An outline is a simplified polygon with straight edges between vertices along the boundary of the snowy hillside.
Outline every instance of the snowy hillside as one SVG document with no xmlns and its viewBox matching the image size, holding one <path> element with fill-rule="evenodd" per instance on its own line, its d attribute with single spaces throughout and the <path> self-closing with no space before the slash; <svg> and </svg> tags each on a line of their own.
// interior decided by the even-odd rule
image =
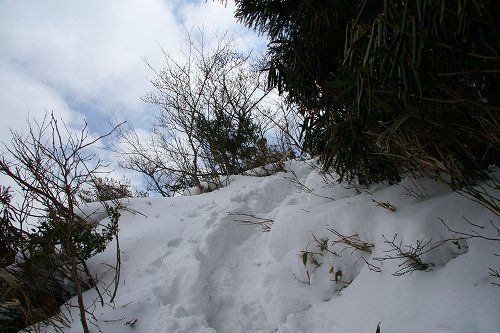
<svg viewBox="0 0 500 333">
<path fill-rule="evenodd" d="M 228 187 L 210 193 L 174 198 L 139 198 L 128 201 L 129 208 L 141 213 L 122 212 L 120 223 L 120 243 L 122 258 L 120 285 L 114 306 L 96 306 L 93 312 L 103 333 L 135 332 L 154 333 L 207 332 L 232 333 L 245 332 L 318 333 L 329 332 L 375 333 L 380 322 L 380 333 L 421 332 L 500 332 L 500 292 L 500 279 L 490 276 L 490 268 L 499 270 L 500 243 L 494 225 L 499 226 L 498 217 L 481 206 L 453 192 L 443 185 L 427 178 L 405 179 L 398 185 L 378 185 L 367 189 L 325 179 L 305 162 L 293 161 L 287 164 L 288 172 L 266 177 L 233 176 Z M 88 267 L 104 282 L 110 283 L 113 275 L 106 263 L 113 264 L 114 254 L 112 244 L 107 251 L 91 259 Z M 478 237 L 456 240 L 459 234 L 450 232 L 442 221 L 452 230 L 498 239 L 486 240 Z M 73 326 L 66 332 L 80 332 L 77 308 L 72 308 Z M 417 260 L 389 258 L 413 251 Z M 88 305 L 97 297 L 93 290 L 85 293 Z M 422 269 L 397 276 L 417 266 Z"/>
</svg>

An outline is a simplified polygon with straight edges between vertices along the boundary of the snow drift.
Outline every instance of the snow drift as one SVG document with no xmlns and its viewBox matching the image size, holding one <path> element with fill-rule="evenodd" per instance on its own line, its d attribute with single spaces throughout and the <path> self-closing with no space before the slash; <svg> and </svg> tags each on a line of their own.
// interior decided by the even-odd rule
<svg viewBox="0 0 500 333">
<path fill-rule="evenodd" d="M 120 244 L 122 251 L 121 283 L 114 304 L 101 307 L 93 302 L 97 295 L 92 289 L 84 294 L 102 332 L 197 332 L 201 333 L 276 332 L 287 333 L 374 332 L 380 322 L 380 333 L 398 332 L 500 332 L 500 294 L 499 279 L 490 275 L 490 268 L 498 270 L 499 252 L 498 218 L 490 211 L 428 178 L 407 178 L 397 185 L 375 185 L 368 188 L 336 182 L 313 167 L 313 161 L 293 161 L 286 163 L 288 171 L 265 177 L 234 176 L 227 187 L 210 193 L 172 198 L 137 198 L 126 201 L 127 207 L 140 213 L 122 212 L 120 223 Z M 89 267 L 105 285 L 115 276 L 106 264 L 114 261 L 113 245 L 89 261 Z M 73 324 L 66 332 L 80 332 L 76 309 L 64 310 L 72 312 Z M 406 257 L 397 258 L 402 253 L 411 254 L 412 250 L 424 266 L 420 267 Z M 490 241 L 480 237 L 462 239 L 457 232 L 494 238 Z M 362 250 L 350 245 L 345 239 L 353 241 L 366 246 Z"/>
</svg>

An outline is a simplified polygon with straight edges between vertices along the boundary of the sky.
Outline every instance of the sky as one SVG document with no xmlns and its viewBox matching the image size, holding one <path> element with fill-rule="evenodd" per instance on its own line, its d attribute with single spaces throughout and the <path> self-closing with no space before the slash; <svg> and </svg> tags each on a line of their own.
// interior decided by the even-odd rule
<svg viewBox="0 0 500 333">
<path fill-rule="evenodd" d="M 109 120 L 130 121 L 136 128 L 147 127 L 153 120 L 155 108 L 145 103 L 140 98 L 153 88 L 147 79 L 154 75 L 146 64 L 145 60 L 156 68 L 162 65 L 163 59 L 161 48 L 174 56 L 180 54 L 185 29 L 201 27 L 208 33 L 228 31 L 238 39 L 239 45 L 243 48 L 263 47 L 265 40 L 242 26 L 233 18 L 234 4 L 229 3 L 226 7 L 218 1 L 190 0 L 105 0 L 72 1 L 62 0 L 0 0 L 0 115 L 0 139 L 5 142 L 10 140 L 10 129 L 25 131 L 27 117 L 39 119 L 47 112 L 52 112 L 79 130 L 84 118 L 92 134 L 102 134 L 110 129 Z"/>
<path fill-rule="evenodd" d="M 238 46 L 245 50 L 265 47 L 265 38 L 257 35 L 237 22 L 233 15 L 235 7 L 230 0 L 226 7 L 218 1 L 192 0 L 94 0 L 80 1 L 58 0 L 0 0 L 0 142 L 10 142 L 10 130 L 26 132 L 28 118 L 40 120 L 48 112 L 63 120 L 73 129 L 80 130 L 86 119 L 91 137 L 103 134 L 111 129 L 110 121 L 121 122 L 126 120 L 137 129 L 147 129 L 154 120 L 156 108 L 140 100 L 152 87 L 149 80 L 154 76 L 146 61 L 157 69 L 163 62 L 162 49 L 174 57 L 180 54 L 186 30 L 201 27 L 206 33 L 227 32 L 236 38 Z"/>
</svg>

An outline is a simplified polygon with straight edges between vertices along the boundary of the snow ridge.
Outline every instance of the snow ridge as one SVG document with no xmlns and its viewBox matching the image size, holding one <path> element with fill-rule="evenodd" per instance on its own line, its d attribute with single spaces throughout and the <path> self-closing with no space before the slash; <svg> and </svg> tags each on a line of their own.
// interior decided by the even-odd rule
<svg viewBox="0 0 500 333">
<path fill-rule="evenodd" d="M 408 178 L 398 185 L 381 185 L 366 189 L 326 180 L 309 162 L 291 161 L 286 167 L 291 171 L 267 177 L 233 176 L 230 185 L 217 191 L 191 196 L 168 198 L 138 198 L 129 200 L 129 207 L 145 215 L 123 212 L 121 220 L 122 280 L 114 306 L 96 307 L 94 313 L 103 332 L 204 332 L 208 333 L 269 332 L 291 333 L 314 332 L 374 332 L 380 321 L 381 332 L 497 332 L 500 325 L 500 288 L 492 284 L 496 280 L 488 274 L 488 268 L 498 267 L 498 242 L 472 239 L 458 243 L 447 242 L 422 256 L 422 260 L 431 264 L 429 272 L 418 271 L 398 277 L 393 275 L 401 262 L 396 260 L 376 261 L 372 258 L 386 256 L 389 246 L 382 236 L 391 239 L 396 235 L 401 244 L 414 244 L 418 240 L 427 240 L 433 245 L 452 236 L 439 219 L 445 220 L 454 230 L 471 230 L 464 218 L 484 227 L 481 232 L 494 238 L 495 232 L 490 223 L 495 217 L 491 212 L 427 178 Z M 110 249 L 89 260 L 89 267 L 105 284 L 113 275 L 103 263 L 112 262 L 114 253 Z M 344 235 L 353 235 L 373 245 L 371 253 L 355 251 L 340 243 L 334 243 L 335 235 L 327 229 L 333 229 Z M 322 265 L 306 269 L 300 255 L 305 251 L 319 253 L 316 240 L 326 240 L 331 253 L 312 254 Z M 240 213 L 274 221 L 270 232 L 262 232 L 259 226 L 236 222 Z M 76 319 L 67 332 L 80 332 Z M 408 188 L 419 189 L 420 196 L 409 196 Z M 96 295 L 92 290 L 85 293 L 88 304 Z M 385 202 L 395 207 L 395 212 L 376 204 Z M 312 193 L 299 189 L 298 182 L 311 189 Z M 370 269 L 365 260 L 379 268 L 380 273 Z M 342 285 L 338 278 L 338 270 L 348 283 Z"/>
</svg>

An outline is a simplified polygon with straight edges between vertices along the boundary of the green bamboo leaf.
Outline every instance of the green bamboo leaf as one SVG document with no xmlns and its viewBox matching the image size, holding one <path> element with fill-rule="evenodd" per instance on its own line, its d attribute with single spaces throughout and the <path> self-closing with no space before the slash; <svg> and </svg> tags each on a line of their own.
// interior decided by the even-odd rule
<svg viewBox="0 0 500 333">
<path fill-rule="evenodd" d="M 18 281 L 16 277 L 3 268 L 0 268 L 0 279 L 6 282 L 11 286 L 14 286 L 18 284 Z"/>
<path fill-rule="evenodd" d="M 382 47 L 382 35 L 383 27 L 384 15 L 382 14 L 381 13 L 378 17 L 378 22 L 377 41 L 377 45 L 379 48 Z"/>
<path fill-rule="evenodd" d="M 354 26 L 356 26 L 359 21 L 360 18 L 368 1 L 369 0 L 365 0 L 361 5 L 361 8 L 356 19 L 355 20 Z"/>
<path fill-rule="evenodd" d="M 373 43 L 374 36 L 375 30 L 375 22 L 372 26 L 372 29 L 369 41 L 368 46 L 366 50 L 363 62 L 363 66 L 366 66 L 367 63 L 370 55 Z"/>
<path fill-rule="evenodd" d="M 304 267 L 306 267 L 308 258 L 308 253 L 306 252 L 305 251 L 302 255 L 302 260 Z"/>
<path fill-rule="evenodd" d="M 444 15 L 446 6 L 446 2 L 447 1 L 443 0 L 441 2 L 440 20 L 440 25 L 443 25 L 444 21 Z"/>
<path fill-rule="evenodd" d="M 345 36 L 346 36 L 345 40 L 344 53 L 344 65 L 346 62 L 346 58 L 347 60 L 348 53 L 350 50 L 349 44 L 350 38 L 350 34 L 352 30 L 351 27 L 352 27 L 351 23 L 348 23 L 346 26 L 346 31 Z"/>
<path fill-rule="evenodd" d="M 351 80 L 337 80 L 335 81 L 330 81 L 325 83 L 325 87 L 332 89 L 343 89 L 351 87 L 356 83 Z"/>
<path fill-rule="evenodd" d="M 412 26 L 412 62 L 414 66 L 416 64 L 417 52 L 418 52 L 417 47 L 417 35 L 415 17 L 413 16 L 409 18 Z"/>
</svg>

